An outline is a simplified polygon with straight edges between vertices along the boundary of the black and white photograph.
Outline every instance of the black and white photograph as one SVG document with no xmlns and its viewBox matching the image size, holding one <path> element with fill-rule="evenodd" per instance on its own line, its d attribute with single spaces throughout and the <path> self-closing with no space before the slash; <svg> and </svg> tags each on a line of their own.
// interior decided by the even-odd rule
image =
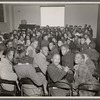
<svg viewBox="0 0 100 100">
<path fill-rule="evenodd" d="M 0 3 L 0 97 L 8 97 L 6 96 L 15 97 L 51 97 L 49 98 L 56 97 L 99 97 L 100 95 L 100 3 L 77 3 L 69 2 L 71 3 L 63 2 L 26 2 L 20 3 L 21 2 L 14 3 L 16 2 L 10 3 L 11 2 L 5 3 Z"/>
</svg>

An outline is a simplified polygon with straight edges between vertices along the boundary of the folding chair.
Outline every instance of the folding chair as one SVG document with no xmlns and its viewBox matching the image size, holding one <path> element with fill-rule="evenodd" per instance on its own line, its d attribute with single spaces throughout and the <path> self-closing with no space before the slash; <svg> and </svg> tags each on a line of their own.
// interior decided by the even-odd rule
<svg viewBox="0 0 100 100">
<path fill-rule="evenodd" d="M 73 96 L 73 88 L 71 84 L 71 83 L 61 80 L 57 82 L 53 82 L 47 72 L 47 77 L 48 83 L 47 88 L 49 93 L 49 97 L 51 95 L 50 92 L 50 88 L 57 87 L 55 88 L 63 89 L 69 91 L 69 96 Z"/>
<path fill-rule="evenodd" d="M 27 84 L 28 85 L 34 85 L 39 88 L 40 87 L 41 87 L 43 91 L 43 96 L 44 94 L 43 84 L 42 86 L 37 86 L 31 79 L 27 78 L 22 78 L 20 81 L 21 92 L 21 96 L 25 96 L 23 95 L 25 94 L 23 89 L 23 85 Z"/>
<path fill-rule="evenodd" d="M 78 86 L 77 90 L 78 89 L 77 93 L 78 91 L 78 96 L 80 96 L 80 92 L 81 90 L 86 91 L 92 92 L 95 93 L 95 96 L 100 95 L 99 92 L 100 94 L 100 84 L 87 83 L 82 83 Z M 92 87 L 91 88 L 91 86 L 92 86 Z"/>
<path fill-rule="evenodd" d="M 1 79 L 0 80 L 0 96 L 18 96 L 19 94 L 19 89 L 17 84 L 16 81 L 9 80 Z M 10 91 L 3 89 L 2 84 L 1 86 L 2 82 L 3 84 L 7 84 L 14 85 L 14 90 L 12 91 Z"/>
</svg>

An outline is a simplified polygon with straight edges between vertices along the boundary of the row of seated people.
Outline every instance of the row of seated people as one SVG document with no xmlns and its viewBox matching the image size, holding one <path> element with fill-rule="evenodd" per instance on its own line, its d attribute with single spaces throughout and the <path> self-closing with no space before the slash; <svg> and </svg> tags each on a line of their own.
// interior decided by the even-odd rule
<svg viewBox="0 0 100 100">
<path fill-rule="evenodd" d="M 56 53 L 52 56 L 51 60 L 51 64 L 46 61 L 46 57 L 48 53 L 48 47 L 44 46 L 41 49 L 40 53 L 37 54 L 34 58 L 34 60 L 27 56 L 25 56 L 25 52 L 22 52 L 21 58 L 17 58 L 17 59 L 14 57 L 16 53 L 14 48 L 9 48 L 5 57 L 3 56 L 1 57 L 0 68 L 1 68 L 0 75 L 1 79 L 12 80 L 17 82 L 18 84 L 18 79 L 20 80 L 23 78 L 28 78 L 32 80 L 36 85 L 32 84 L 32 85 L 25 84 L 24 87 L 24 93 L 27 95 L 31 96 L 36 95 L 34 96 L 41 95 L 41 89 L 37 87 L 43 85 L 43 88 L 46 95 L 48 94 L 47 88 L 47 84 L 48 82 L 46 78 L 46 72 L 48 72 L 48 76 L 49 74 L 51 80 L 55 83 L 61 80 L 62 80 L 65 82 L 71 83 L 74 89 L 77 89 L 77 87 L 80 83 L 84 83 L 84 82 L 88 83 L 89 82 L 94 84 L 98 83 L 98 80 L 94 77 L 96 68 L 94 64 L 86 54 L 83 54 L 79 52 L 75 54 L 75 58 L 73 60 L 73 64 L 75 59 L 75 64 L 73 68 L 67 66 L 61 65 L 60 60 L 60 54 Z M 68 94 L 68 91 L 61 89 L 55 88 L 51 88 L 50 93 L 50 95 L 57 96 L 64 96 Z M 2 84 L 2 86 L 5 90 L 12 91 L 14 87 L 15 86 L 4 84 Z M 61 48 L 62 53 L 63 55 L 62 60 L 66 52 L 68 48 L 68 46 L 64 45 Z M 84 92 L 82 91 L 81 95 L 86 95 L 84 96 L 90 95 L 90 96 L 95 94 L 91 94 L 91 92 Z M 3 49 L 4 44 L 1 44 L 1 55 L 2 55 L 4 47 Z M 63 61 L 68 59 L 65 59 L 61 62 L 64 63 Z M 37 68 L 39 67 L 40 69 Z M 12 65 L 13 63 L 13 67 Z M 70 55 L 69 56 L 70 58 Z"/>
<path fill-rule="evenodd" d="M 32 80 L 35 84 L 36 85 L 32 84 L 30 85 L 26 84 L 23 86 L 23 90 L 26 96 L 38 96 L 42 95 L 43 91 L 42 93 L 41 87 L 37 87 L 43 85 L 43 89 L 45 93 L 45 95 L 48 95 L 48 91 L 52 96 L 65 96 L 69 94 L 69 92 L 63 89 L 61 89 L 53 87 L 49 90 L 47 90 L 48 80 L 47 75 L 52 80 L 54 84 L 62 80 L 71 84 L 75 93 L 77 92 L 77 88 L 79 84 L 86 82 L 86 83 L 91 82 L 89 83 L 97 84 L 98 82 L 98 65 L 97 63 L 99 58 L 99 54 L 96 50 L 95 47 L 96 45 L 92 38 L 92 35 L 91 30 L 88 30 L 86 25 L 83 29 L 88 31 L 82 33 L 82 32 L 77 33 L 77 31 L 73 31 L 73 35 L 71 34 L 72 30 L 77 30 L 77 27 L 71 28 L 67 27 L 68 30 L 61 34 L 60 30 L 57 31 L 55 36 L 49 32 L 42 30 L 42 32 L 39 30 L 32 33 L 31 31 L 27 32 L 27 34 L 23 33 L 17 33 L 15 30 L 14 32 L 9 39 L 5 39 L 4 41 L 1 41 L 0 48 L 0 59 L 1 57 L 0 66 L 0 77 L 1 79 L 14 80 L 18 83 L 23 78 L 28 78 Z M 2 84 L 2 87 L 6 90 L 10 91 L 14 89 L 12 85 Z M 79 95 L 90 96 L 96 95 L 94 93 L 81 91 Z"/>
</svg>

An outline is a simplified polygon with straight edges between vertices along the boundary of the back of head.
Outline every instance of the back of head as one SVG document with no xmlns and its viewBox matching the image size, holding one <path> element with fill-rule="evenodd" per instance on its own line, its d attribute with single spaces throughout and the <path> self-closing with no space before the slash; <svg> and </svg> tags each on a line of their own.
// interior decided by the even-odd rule
<svg viewBox="0 0 100 100">
<path fill-rule="evenodd" d="M 69 45 L 68 44 L 64 44 L 60 47 L 66 47 L 64 48 L 69 49 Z"/>
<path fill-rule="evenodd" d="M 0 43 L 0 52 L 5 50 L 5 44 L 4 43 Z"/>
<path fill-rule="evenodd" d="M 95 42 L 91 42 L 89 45 L 89 46 L 91 49 L 95 49 L 96 45 L 96 43 Z"/>
</svg>

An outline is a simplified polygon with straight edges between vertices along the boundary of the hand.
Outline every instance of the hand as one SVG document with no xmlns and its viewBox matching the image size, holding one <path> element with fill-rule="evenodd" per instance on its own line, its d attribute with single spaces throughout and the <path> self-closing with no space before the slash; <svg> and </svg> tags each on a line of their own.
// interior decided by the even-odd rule
<svg viewBox="0 0 100 100">
<path fill-rule="evenodd" d="M 69 69 L 68 72 L 69 74 L 73 74 L 72 70 Z"/>
<path fill-rule="evenodd" d="M 70 69 L 66 66 L 65 68 L 64 66 L 64 71 L 68 72 L 69 70 Z"/>
<path fill-rule="evenodd" d="M 76 66 L 75 64 L 74 69 L 77 70 L 78 68 L 77 64 Z"/>
</svg>

